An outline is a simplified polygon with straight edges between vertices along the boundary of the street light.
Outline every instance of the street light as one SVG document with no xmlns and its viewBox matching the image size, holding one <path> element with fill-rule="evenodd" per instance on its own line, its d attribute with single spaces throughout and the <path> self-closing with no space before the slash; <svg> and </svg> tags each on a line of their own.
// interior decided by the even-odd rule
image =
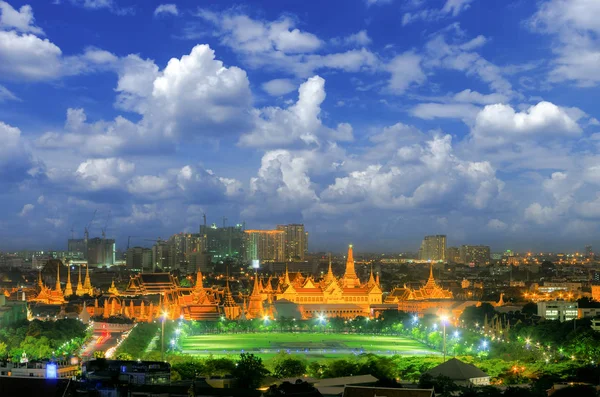
<svg viewBox="0 0 600 397">
<path fill-rule="evenodd" d="M 446 323 L 448 320 L 448 316 L 444 315 L 443 314 L 440 318 L 443 328 L 443 362 L 445 362 L 446 358 Z"/>
<path fill-rule="evenodd" d="M 168 315 L 168 313 L 167 312 L 163 312 L 161 316 L 162 320 L 161 325 L 161 360 L 164 361 L 164 341 L 165 335 L 164 337 L 165 327 L 165 322 Z"/>
</svg>

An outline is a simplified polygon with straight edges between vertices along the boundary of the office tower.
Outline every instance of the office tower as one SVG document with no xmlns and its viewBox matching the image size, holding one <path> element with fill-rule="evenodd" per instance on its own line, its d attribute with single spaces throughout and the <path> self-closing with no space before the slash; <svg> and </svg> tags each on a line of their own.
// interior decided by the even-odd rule
<svg viewBox="0 0 600 397">
<path fill-rule="evenodd" d="M 218 263 L 227 260 L 242 260 L 244 253 L 244 228 L 242 224 L 238 224 L 234 226 L 224 227 L 217 227 L 214 223 L 210 226 L 201 224 L 198 243 L 198 249 L 202 252 L 206 253 L 210 258 L 212 263 Z"/>
<path fill-rule="evenodd" d="M 303 261 L 308 248 L 308 234 L 305 230 L 303 224 L 289 224 L 287 225 L 277 225 L 277 230 L 283 231 L 285 233 L 284 238 L 284 256 L 287 261 Z"/>
<path fill-rule="evenodd" d="M 448 262 L 457 263 L 461 262 L 460 261 L 460 249 L 457 247 L 448 247 L 447 249 L 446 258 Z"/>
<path fill-rule="evenodd" d="M 446 235 L 433 235 L 429 236 L 425 236 L 422 242 L 421 247 L 419 251 L 420 258 L 421 260 L 442 261 L 446 261 Z"/>
<path fill-rule="evenodd" d="M 490 253 L 490 247 L 481 245 L 463 245 L 460 249 L 460 263 L 482 265 L 489 264 L 491 256 Z"/>
<path fill-rule="evenodd" d="M 153 272 L 167 271 L 171 270 L 171 248 L 169 244 L 165 241 L 159 240 L 153 245 L 152 250 L 152 266 Z"/>
<path fill-rule="evenodd" d="M 86 257 L 89 265 L 96 266 L 112 266 L 115 262 L 115 239 L 105 239 L 96 237 L 87 240 L 87 253 Z"/>
<path fill-rule="evenodd" d="M 68 252 L 73 253 L 80 253 L 82 254 L 85 259 L 87 255 L 87 253 L 86 243 L 85 239 L 68 239 Z"/>
<path fill-rule="evenodd" d="M 245 241 L 246 253 L 245 260 L 248 262 L 255 260 L 270 262 L 281 262 L 286 260 L 284 253 L 285 253 L 285 232 L 281 230 L 245 230 Z"/>
<path fill-rule="evenodd" d="M 126 255 L 126 265 L 127 269 L 135 271 L 150 272 L 153 270 L 152 261 L 152 249 L 148 248 L 140 247 L 132 247 L 127 250 Z"/>
</svg>

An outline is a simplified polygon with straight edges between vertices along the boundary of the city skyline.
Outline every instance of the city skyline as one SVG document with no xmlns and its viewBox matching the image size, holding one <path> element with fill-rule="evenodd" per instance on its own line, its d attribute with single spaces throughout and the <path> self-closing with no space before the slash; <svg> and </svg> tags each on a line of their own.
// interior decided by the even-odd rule
<svg viewBox="0 0 600 397">
<path fill-rule="evenodd" d="M 583 251 L 586 245 L 596 246 L 600 219 L 598 188 L 600 122 L 594 99 L 599 97 L 600 24 L 589 16 L 600 14 L 600 4 L 587 0 L 564 0 L 488 2 L 481 0 L 366 0 L 325 2 L 224 2 L 200 7 L 193 0 L 170 3 L 126 0 L 37 2 L 17 0 L 0 1 L 0 135 L 5 143 L 0 150 L 0 227 L 0 250 L 65 248 L 68 237 L 82 238 L 88 226 L 91 237 L 114 239 L 118 248 L 124 248 L 129 236 L 163 240 L 178 232 L 197 233 L 205 215 L 209 224 L 248 224 L 248 229 L 275 230 L 280 225 L 303 224 L 310 237 L 310 251 L 342 251 L 351 242 L 362 252 L 417 252 L 424 236 L 447 235 L 447 247 L 491 246 L 493 251 Z"/>
</svg>

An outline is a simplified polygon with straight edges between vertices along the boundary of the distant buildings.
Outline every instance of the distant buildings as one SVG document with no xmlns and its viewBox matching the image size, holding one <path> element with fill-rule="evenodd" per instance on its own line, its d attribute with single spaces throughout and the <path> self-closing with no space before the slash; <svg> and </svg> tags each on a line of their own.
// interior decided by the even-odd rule
<svg viewBox="0 0 600 397">
<path fill-rule="evenodd" d="M 490 250 L 490 246 L 478 245 L 462 245 L 460 248 L 460 263 L 468 264 L 483 265 L 489 264 L 491 259 Z"/>
<path fill-rule="evenodd" d="M 152 249 L 143 247 L 132 247 L 127 250 L 126 255 L 126 268 L 132 271 L 144 272 L 153 271 Z"/>
<path fill-rule="evenodd" d="M 82 257 L 82 259 L 87 259 L 88 264 L 94 266 L 111 266 L 115 264 L 115 256 L 116 248 L 114 239 L 109 239 L 97 237 L 96 238 L 86 239 L 68 239 L 68 252 L 74 257 Z"/>
<path fill-rule="evenodd" d="M 225 227 L 218 227 L 213 223 L 211 226 L 201 225 L 199 235 L 200 239 L 199 244 L 199 252 L 204 252 L 209 256 L 212 263 L 224 262 L 226 260 L 242 260 L 244 253 L 244 228 L 242 224 L 238 224 L 234 226 Z"/>
<path fill-rule="evenodd" d="M 440 261 L 446 261 L 446 235 L 432 235 L 430 236 L 425 236 L 422 242 L 419 252 L 419 256 L 421 260 Z"/>
<path fill-rule="evenodd" d="M 457 247 L 448 247 L 447 249 L 446 258 L 448 262 L 453 263 L 460 263 L 460 249 Z"/>
<path fill-rule="evenodd" d="M 284 256 L 287 261 L 303 261 L 308 250 L 308 234 L 305 230 L 303 224 L 289 224 L 287 225 L 277 225 L 277 230 L 284 231 Z"/>
<path fill-rule="evenodd" d="M 561 322 L 573 320 L 578 318 L 578 302 L 560 301 L 541 301 L 537 303 L 538 316 L 539 316 L 547 320 L 558 320 Z"/>
<path fill-rule="evenodd" d="M 262 262 L 282 262 L 286 260 L 285 253 L 285 240 L 286 232 L 283 230 L 245 230 L 245 243 L 246 253 L 245 258 L 247 262 L 258 260 Z"/>
</svg>

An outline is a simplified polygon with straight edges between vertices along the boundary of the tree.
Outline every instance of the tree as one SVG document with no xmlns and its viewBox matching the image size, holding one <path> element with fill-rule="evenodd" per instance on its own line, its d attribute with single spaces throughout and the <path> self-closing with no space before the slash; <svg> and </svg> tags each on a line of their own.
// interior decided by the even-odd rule
<svg viewBox="0 0 600 397">
<path fill-rule="evenodd" d="M 275 364 L 274 371 L 274 376 L 281 378 L 301 376 L 306 373 L 306 364 L 304 360 L 298 358 L 290 357 L 286 357 Z"/>
<path fill-rule="evenodd" d="M 93 355 L 95 359 L 104 358 L 105 358 L 105 352 L 100 350 L 96 351 L 95 351 Z"/>
<path fill-rule="evenodd" d="M 429 389 L 434 388 L 437 395 L 444 396 L 450 396 L 460 388 L 449 378 L 445 376 L 441 375 L 434 377 L 426 373 L 422 375 L 419 381 L 419 388 L 425 389 Z"/>
<path fill-rule="evenodd" d="M 123 352 L 119 353 L 114 357 L 118 360 L 133 360 L 133 358 L 130 354 Z"/>
<path fill-rule="evenodd" d="M 238 387 L 245 388 L 255 389 L 259 387 L 266 376 L 269 372 L 263 364 L 262 359 L 250 353 L 242 353 L 239 360 L 237 361 L 235 369 L 232 371 L 232 375 L 236 378 Z"/>
<path fill-rule="evenodd" d="M 525 304 L 521 310 L 521 313 L 531 315 L 537 315 L 537 304 L 533 302 L 527 302 L 529 303 Z"/>
<path fill-rule="evenodd" d="M 0 358 L 4 358 L 8 353 L 8 348 L 6 344 L 2 342 L 0 342 Z"/>
</svg>

